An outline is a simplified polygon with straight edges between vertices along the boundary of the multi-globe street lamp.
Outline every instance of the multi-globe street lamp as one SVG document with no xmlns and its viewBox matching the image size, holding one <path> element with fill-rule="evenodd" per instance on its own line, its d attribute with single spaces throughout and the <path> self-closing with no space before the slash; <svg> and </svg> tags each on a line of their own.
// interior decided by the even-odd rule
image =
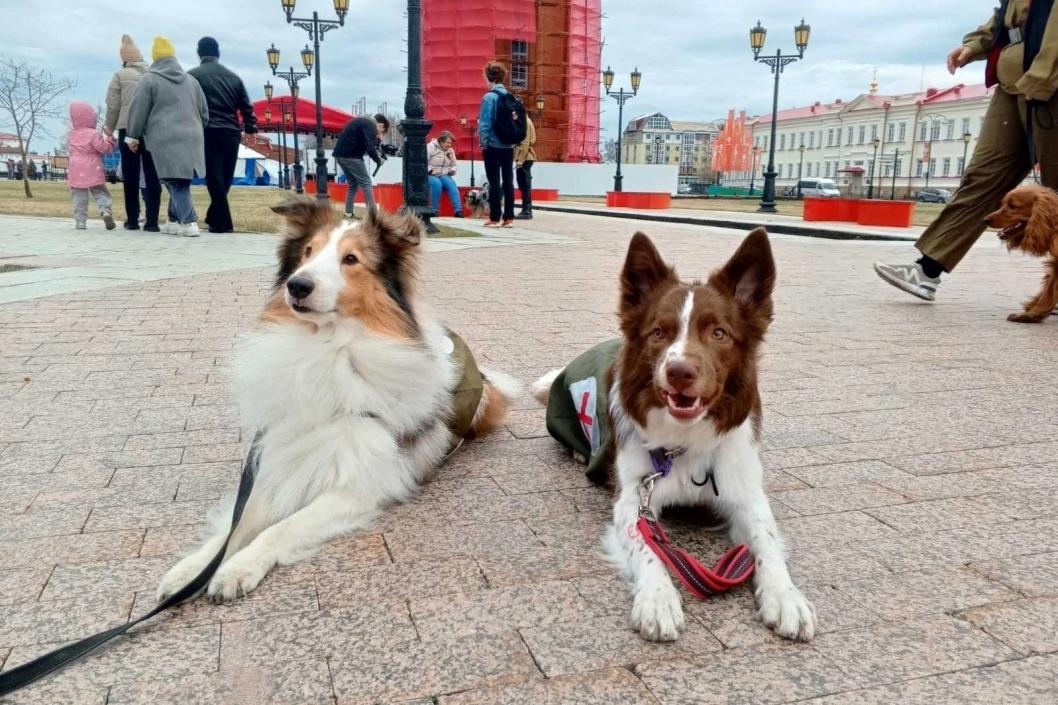
<svg viewBox="0 0 1058 705">
<path fill-rule="evenodd" d="M 759 21 L 750 31 L 750 44 L 756 61 L 768 65 L 774 75 L 773 104 L 768 165 L 764 175 L 765 181 L 759 212 L 773 213 L 777 212 L 775 202 L 775 183 L 777 175 L 775 168 L 775 150 L 777 127 L 778 99 L 780 78 L 785 66 L 803 58 L 804 52 L 808 45 L 811 29 L 802 18 L 801 23 L 794 28 L 795 45 L 798 51 L 797 56 L 789 55 L 784 56 L 781 49 L 777 49 L 774 56 L 760 56 L 760 52 L 764 48 L 767 31 Z"/>
<path fill-rule="evenodd" d="M 875 179 L 875 173 L 877 161 L 878 151 L 881 142 L 879 138 L 875 137 L 872 141 L 872 145 L 874 150 L 870 173 L 870 181 L 867 198 L 872 200 L 873 196 Z"/>
<path fill-rule="evenodd" d="M 316 123 L 315 127 L 316 147 L 316 175 L 315 180 L 317 200 L 328 200 L 328 181 L 327 162 L 323 145 L 323 137 L 321 83 L 319 52 L 319 45 L 327 31 L 343 26 L 349 7 L 349 0 L 333 0 L 334 8 L 339 20 L 321 20 L 317 11 L 313 11 L 311 18 L 293 18 L 296 0 L 280 0 L 288 23 L 307 31 L 313 43 L 311 50 L 307 45 L 301 52 L 303 63 L 309 76 L 315 66 L 315 97 Z"/>
<path fill-rule="evenodd" d="M 943 122 L 948 122 L 948 118 L 940 114 L 930 114 L 923 117 L 930 122 L 928 123 L 929 137 L 923 161 L 925 172 L 925 183 L 924 188 L 929 188 L 929 179 L 931 175 L 933 158 L 932 151 L 933 143 L 939 133 L 939 124 Z"/>
<path fill-rule="evenodd" d="M 280 58 L 280 52 L 273 43 L 266 51 L 267 60 L 274 76 L 281 78 L 287 82 L 290 91 L 293 117 L 293 144 L 295 153 L 294 170 L 295 193 L 303 193 L 303 171 L 298 143 L 297 108 L 297 102 L 299 94 L 299 80 L 308 76 L 308 73 L 294 71 L 290 66 L 286 72 L 281 72 L 277 70 Z M 273 91 L 270 83 L 265 83 L 266 98 L 270 101 Z"/>
<path fill-rule="evenodd" d="M 802 198 L 802 177 L 803 165 L 805 149 L 805 145 L 803 143 L 799 145 L 798 149 L 800 156 L 798 171 L 798 176 L 797 189 L 796 191 L 798 200 Z"/>
<path fill-rule="evenodd" d="M 967 157 L 968 147 L 972 139 L 972 135 L 969 131 L 963 133 L 962 139 L 964 143 L 964 148 L 962 162 L 962 168 L 960 172 L 960 176 L 966 171 L 967 163 Z"/>
<path fill-rule="evenodd" d="M 622 140 L 624 127 L 623 122 L 623 105 L 637 94 L 643 76 L 636 67 L 630 75 L 631 92 L 626 91 L 623 86 L 616 92 L 611 91 L 615 76 L 609 65 L 603 73 L 603 81 L 606 94 L 616 100 L 619 106 L 618 123 L 616 165 L 616 172 L 614 178 L 614 192 L 621 192 L 623 179 L 621 171 L 622 153 Z"/>
<path fill-rule="evenodd" d="M 758 168 L 760 156 L 763 150 L 759 145 L 755 145 L 752 150 L 752 158 L 751 175 L 749 191 L 751 197 L 753 194 L 756 172 Z"/>
</svg>

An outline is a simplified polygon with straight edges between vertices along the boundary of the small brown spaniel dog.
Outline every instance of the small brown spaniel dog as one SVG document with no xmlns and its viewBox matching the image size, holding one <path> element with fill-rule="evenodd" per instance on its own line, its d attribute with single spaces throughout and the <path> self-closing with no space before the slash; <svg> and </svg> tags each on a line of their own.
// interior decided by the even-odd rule
<svg viewBox="0 0 1058 705">
<path fill-rule="evenodd" d="M 988 226 L 1000 230 L 999 237 L 1006 245 L 1009 250 L 1019 250 L 1031 255 L 1048 258 L 1045 264 L 1045 274 L 1041 291 L 1024 304 L 1024 312 L 1008 315 L 1008 321 L 1034 323 L 1042 322 L 1054 311 L 1058 300 L 1058 194 L 1046 187 L 1037 185 L 1020 186 L 1006 194 L 999 209 L 985 217 Z"/>
</svg>

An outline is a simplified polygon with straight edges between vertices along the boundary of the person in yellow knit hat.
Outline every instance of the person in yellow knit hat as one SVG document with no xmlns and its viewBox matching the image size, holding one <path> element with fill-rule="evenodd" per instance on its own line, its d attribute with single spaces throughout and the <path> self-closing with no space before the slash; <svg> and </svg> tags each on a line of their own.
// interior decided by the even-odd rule
<svg viewBox="0 0 1058 705">
<path fill-rule="evenodd" d="M 193 237 L 198 236 L 197 214 L 192 203 L 190 187 L 193 177 L 205 175 L 203 126 L 208 123 L 209 113 L 205 96 L 197 81 L 183 70 L 176 58 L 174 46 L 167 38 L 160 36 L 155 38 L 152 48 L 152 65 L 138 85 L 129 110 L 126 140 L 133 151 L 138 151 L 141 142 L 150 151 L 159 177 L 169 193 L 169 221 L 163 229 L 167 233 Z"/>
</svg>

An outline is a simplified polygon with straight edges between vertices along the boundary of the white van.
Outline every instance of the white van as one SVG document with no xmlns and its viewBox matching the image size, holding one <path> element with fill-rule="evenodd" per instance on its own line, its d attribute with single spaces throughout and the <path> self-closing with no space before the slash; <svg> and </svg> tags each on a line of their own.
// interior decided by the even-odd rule
<svg viewBox="0 0 1058 705">
<path fill-rule="evenodd" d="M 801 179 L 799 182 L 799 188 L 802 197 L 838 198 L 842 195 L 835 182 L 831 179 L 819 178 L 817 179 Z"/>
</svg>

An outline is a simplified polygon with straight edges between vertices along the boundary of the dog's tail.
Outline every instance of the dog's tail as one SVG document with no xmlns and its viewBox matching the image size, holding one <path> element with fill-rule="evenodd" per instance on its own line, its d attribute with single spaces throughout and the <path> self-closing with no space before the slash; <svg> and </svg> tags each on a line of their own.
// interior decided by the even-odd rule
<svg viewBox="0 0 1058 705">
<path fill-rule="evenodd" d="M 508 375 L 498 371 L 482 369 L 483 387 L 483 393 L 472 423 L 472 427 L 476 435 L 482 435 L 500 426 L 506 418 L 511 404 L 521 396 L 523 388 L 520 382 Z"/>
<path fill-rule="evenodd" d="M 555 380 L 562 371 L 561 367 L 550 371 L 535 381 L 531 386 L 531 392 L 534 398 L 542 404 L 547 405 L 549 398 L 550 390 Z"/>
</svg>

